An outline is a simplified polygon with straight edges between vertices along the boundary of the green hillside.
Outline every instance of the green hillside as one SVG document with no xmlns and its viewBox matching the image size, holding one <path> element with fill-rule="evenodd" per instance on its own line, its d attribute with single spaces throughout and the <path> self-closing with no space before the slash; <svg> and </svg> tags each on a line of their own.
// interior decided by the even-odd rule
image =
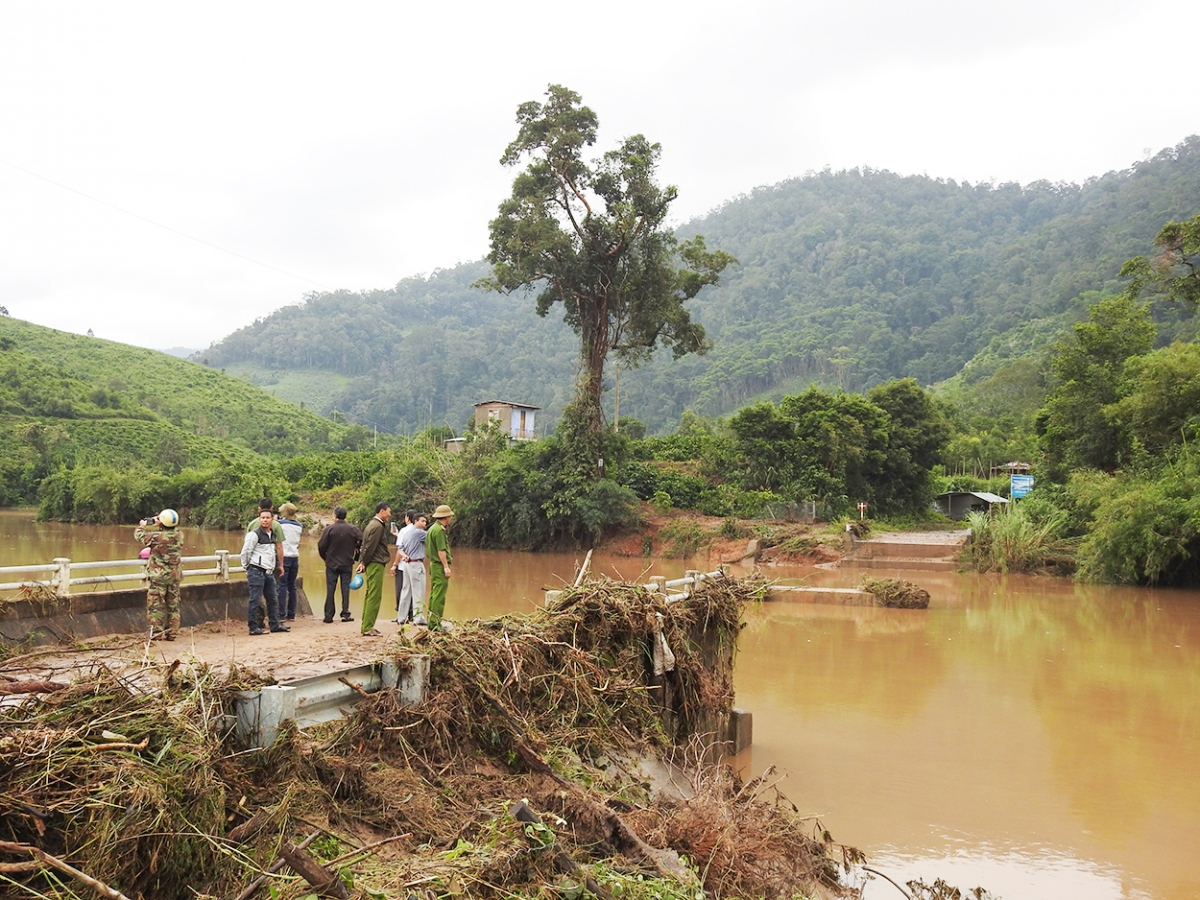
<svg viewBox="0 0 1200 900">
<path fill-rule="evenodd" d="M 685 409 L 709 415 L 728 415 L 753 399 L 799 392 L 809 383 L 861 391 L 896 377 L 913 377 L 927 386 L 954 376 L 986 348 L 994 360 L 975 374 L 987 378 L 997 362 L 1026 353 L 1028 329 L 1051 341 L 1089 305 L 1084 293 L 1113 291 L 1122 261 L 1149 251 L 1152 238 L 1166 220 L 1186 218 L 1200 209 L 1200 138 L 1191 138 L 1124 171 L 1108 173 L 1082 184 L 980 185 L 867 170 L 816 173 L 755 191 L 680 229 L 681 237 L 703 234 L 709 246 L 731 252 L 741 262 L 691 304 L 715 343 L 711 354 L 671 361 L 668 354 L 618 376 L 620 411 L 660 432 L 672 429 Z M 210 365 L 250 374 L 260 385 L 273 382 L 320 413 L 336 409 L 353 420 L 400 432 L 441 425 L 462 429 L 475 402 L 498 397 L 543 406 L 548 426 L 571 395 L 578 343 L 571 330 L 553 315 L 539 320 L 530 297 L 493 295 L 470 287 L 488 268 L 481 262 L 401 281 L 391 290 L 321 293 L 245 327 L 198 355 Z M 298 373 L 346 380 L 341 390 L 305 392 L 296 377 Z M 1172 337 L 1177 323 L 1164 322 L 1163 341 Z M 612 415 L 616 392 L 610 389 L 607 408 Z M 611 389 L 618 374 L 609 366 Z"/>
<path fill-rule="evenodd" d="M 245 381 L 169 355 L 104 340 L 56 331 L 12 318 L 0 317 L 0 500 L 2 505 L 35 502 L 41 481 L 56 472 L 93 472 L 93 482 L 116 473 L 144 480 L 150 475 L 209 483 L 257 469 L 269 470 L 269 458 L 352 447 L 366 438 L 365 428 L 340 425 L 274 396 Z"/>
</svg>

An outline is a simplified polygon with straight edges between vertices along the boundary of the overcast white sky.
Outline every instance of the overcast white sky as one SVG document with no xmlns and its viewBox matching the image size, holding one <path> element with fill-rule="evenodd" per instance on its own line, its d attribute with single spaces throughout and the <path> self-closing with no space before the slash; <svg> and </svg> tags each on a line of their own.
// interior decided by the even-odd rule
<svg viewBox="0 0 1200 900">
<path fill-rule="evenodd" d="M 663 144 L 662 181 L 678 185 L 677 224 L 756 187 L 824 168 L 869 167 L 971 181 L 1075 181 L 1125 167 L 1200 130 L 1200 114 L 1170 74 L 1186 64 L 1180 5 L 1159 0 L 1016 0 L 1001 4 L 951 0 L 765 0 L 665 2 L 654 0 L 463 2 L 72 2 L 0 0 L 0 302 L 15 318 L 153 348 L 202 347 L 314 290 L 388 288 L 403 278 L 483 257 L 488 224 L 514 175 L 497 161 L 515 132 L 514 109 L 557 82 L 575 89 L 600 117 L 600 151 L 637 132 Z"/>
</svg>

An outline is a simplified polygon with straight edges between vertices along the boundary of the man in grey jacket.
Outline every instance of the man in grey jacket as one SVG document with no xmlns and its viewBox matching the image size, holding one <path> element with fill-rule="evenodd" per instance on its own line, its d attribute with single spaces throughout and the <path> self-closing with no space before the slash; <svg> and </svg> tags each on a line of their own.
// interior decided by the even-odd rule
<svg viewBox="0 0 1200 900">
<path fill-rule="evenodd" d="M 260 635 L 265 633 L 262 607 L 265 596 L 267 618 L 271 632 L 287 632 L 291 629 L 281 622 L 278 611 L 275 573 L 279 564 L 276 557 L 275 536 L 272 529 L 273 515 L 269 508 L 261 511 L 257 525 L 246 534 L 240 556 L 240 560 L 246 572 L 249 594 L 247 616 L 250 635 Z"/>
</svg>

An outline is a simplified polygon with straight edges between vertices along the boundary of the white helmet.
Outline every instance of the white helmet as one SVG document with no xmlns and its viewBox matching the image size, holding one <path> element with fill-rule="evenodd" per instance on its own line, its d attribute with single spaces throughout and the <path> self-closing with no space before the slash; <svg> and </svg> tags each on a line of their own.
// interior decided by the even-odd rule
<svg viewBox="0 0 1200 900">
<path fill-rule="evenodd" d="M 174 509 L 163 509 L 158 516 L 158 520 L 161 525 L 168 528 L 173 528 L 177 526 L 179 522 L 179 515 Z"/>
</svg>

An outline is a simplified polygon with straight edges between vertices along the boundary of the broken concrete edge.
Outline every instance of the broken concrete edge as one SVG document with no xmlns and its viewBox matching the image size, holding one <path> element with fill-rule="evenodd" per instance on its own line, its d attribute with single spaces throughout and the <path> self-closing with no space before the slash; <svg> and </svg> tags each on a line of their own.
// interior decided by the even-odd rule
<svg viewBox="0 0 1200 900">
<path fill-rule="evenodd" d="M 136 634 L 147 630 L 147 588 L 128 589 L 82 593 L 40 600 L 22 598 L 0 601 L 0 642 L 14 646 L 25 643 L 36 646 L 62 641 L 86 640 L 110 634 Z M 180 585 L 181 627 L 192 627 L 229 618 L 245 622 L 248 595 L 246 581 L 241 580 L 222 582 L 214 581 Z M 303 586 L 303 578 L 297 578 L 297 611 L 299 615 L 311 615 L 312 611 Z"/>
</svg>

